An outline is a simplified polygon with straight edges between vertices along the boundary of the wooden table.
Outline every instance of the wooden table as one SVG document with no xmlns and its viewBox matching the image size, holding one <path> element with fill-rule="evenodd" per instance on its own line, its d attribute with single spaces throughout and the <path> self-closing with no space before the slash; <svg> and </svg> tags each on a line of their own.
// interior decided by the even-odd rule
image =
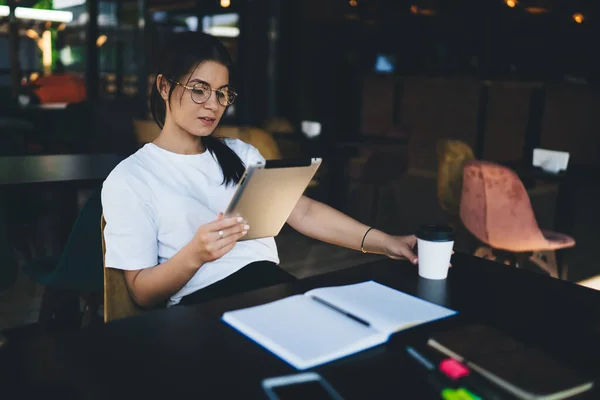
<svg viewBox="0 0 600 400">
<path fill-rule="evenodd" d="M 384 260 L 206 303 L 195 307 L 178 307 L 150 312 L 140 316 L 57 336 L 19 342 L 10 342 L 0 350 L 0 386 L 4 394 L 17 393 L 20 399 L 36 396 L 91 399 L 172 399 L 177 398 L 266 399 L 259 383 L 265 378 L 298 371 L 222 322 L 220 317 L 224 311 L 261 304 L 322 286 L 354 283 L 372 279 L 405 292 L 459 311 L 456 317 L 419 326 L 396 334 L 387 344 L 316 368 L 346 399 L 381 399 L 385 398 L 420 399 L 436 398 L 424 382 L 422 371 L 404 352 L 406 344 L 423 344 L 431 333 L 439 329 L 472 322 L 484 323 L 502 330 L 527 344 L 534 344 L 551 355 L 600 378 L 600 293 L 574 284 L 457 253 L 454 257 L 448 279 L 444 281 L 429 281 L 418 277 L 415 267 L 405 262 Z M 577 398 L 600 398 L 600 393 L 596 391 Z"/>
</svg>

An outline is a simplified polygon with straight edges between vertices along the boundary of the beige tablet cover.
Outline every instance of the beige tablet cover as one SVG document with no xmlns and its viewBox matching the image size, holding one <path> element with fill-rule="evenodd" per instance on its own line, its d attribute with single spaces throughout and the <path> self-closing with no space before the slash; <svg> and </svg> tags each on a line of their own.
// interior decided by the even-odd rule
<svg viewBox="0 0 600 400">
<path fill-rule="evenodd" d="M 228 207 L 225 216 L 242 216 L 250 226 L 248 234 L 240 240 L 246 240 L 276 236 L 280 231 L 321 164 L 321 158 L 313 158 L 303 166 L 279 166 L 270 167 L 268 160 L 266 165 L 260 164 L 249 166 L 241 180 L 231 202 Z M 275 165 L 281 164 L 285 165 L 285 160 L 279 160 Z"/>
</svg>

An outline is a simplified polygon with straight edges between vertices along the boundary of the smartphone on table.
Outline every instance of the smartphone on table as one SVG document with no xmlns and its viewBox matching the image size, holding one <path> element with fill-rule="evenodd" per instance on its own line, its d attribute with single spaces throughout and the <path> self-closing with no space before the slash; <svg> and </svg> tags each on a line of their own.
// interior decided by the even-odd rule
<svg viewBox="0 0 600 400">
<path fill-rule="evenodd" d="M 262 381 L 262 387 L 270 400 L 304 400 L 308 399 L 315 400 L 343 400 L 339 393 L 319 374 L 314 372 L 306 372 L 290 375 L 267 378 Z"/>
</svg>

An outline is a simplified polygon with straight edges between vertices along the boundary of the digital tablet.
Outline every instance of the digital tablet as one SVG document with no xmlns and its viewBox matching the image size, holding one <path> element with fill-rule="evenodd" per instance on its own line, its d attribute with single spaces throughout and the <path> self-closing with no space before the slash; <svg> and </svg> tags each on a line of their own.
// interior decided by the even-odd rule
<svg viewBox="0 0 600 400">
<path fill-rule="evenodd" d="M 308 158 L 303 160 L 268 160 L 264 163 L 258 163 L 248 166 L 238 185 L 235 193 L 225 212 L 225 217 L 240 216 L 245 219 L 250 227 L 250 231 L 239 241 L 277 236 L 280 231 L 321 164 L 321 158 Z"/>
</svg>

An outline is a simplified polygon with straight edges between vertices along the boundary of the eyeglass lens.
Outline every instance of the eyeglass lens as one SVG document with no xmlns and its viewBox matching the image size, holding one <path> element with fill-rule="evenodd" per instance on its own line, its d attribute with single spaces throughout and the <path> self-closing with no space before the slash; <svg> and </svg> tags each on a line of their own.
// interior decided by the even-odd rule
<svg viewBox="0 0 600 400">
<path fill-rule="evenodd" d="M 192 93 L 192 100 L 197 103 L 201 104 L 207 101 L 210 97 L 212 91 L 209 85 L 202 83 L 198 83 L 193 86 Z M 226 106 L 232 105 L 235 99 L 235 95 L 234 91 L 230 88 L 225 87 L 214 91 L 218 101 L 221 105 Z"/>
</svg>

